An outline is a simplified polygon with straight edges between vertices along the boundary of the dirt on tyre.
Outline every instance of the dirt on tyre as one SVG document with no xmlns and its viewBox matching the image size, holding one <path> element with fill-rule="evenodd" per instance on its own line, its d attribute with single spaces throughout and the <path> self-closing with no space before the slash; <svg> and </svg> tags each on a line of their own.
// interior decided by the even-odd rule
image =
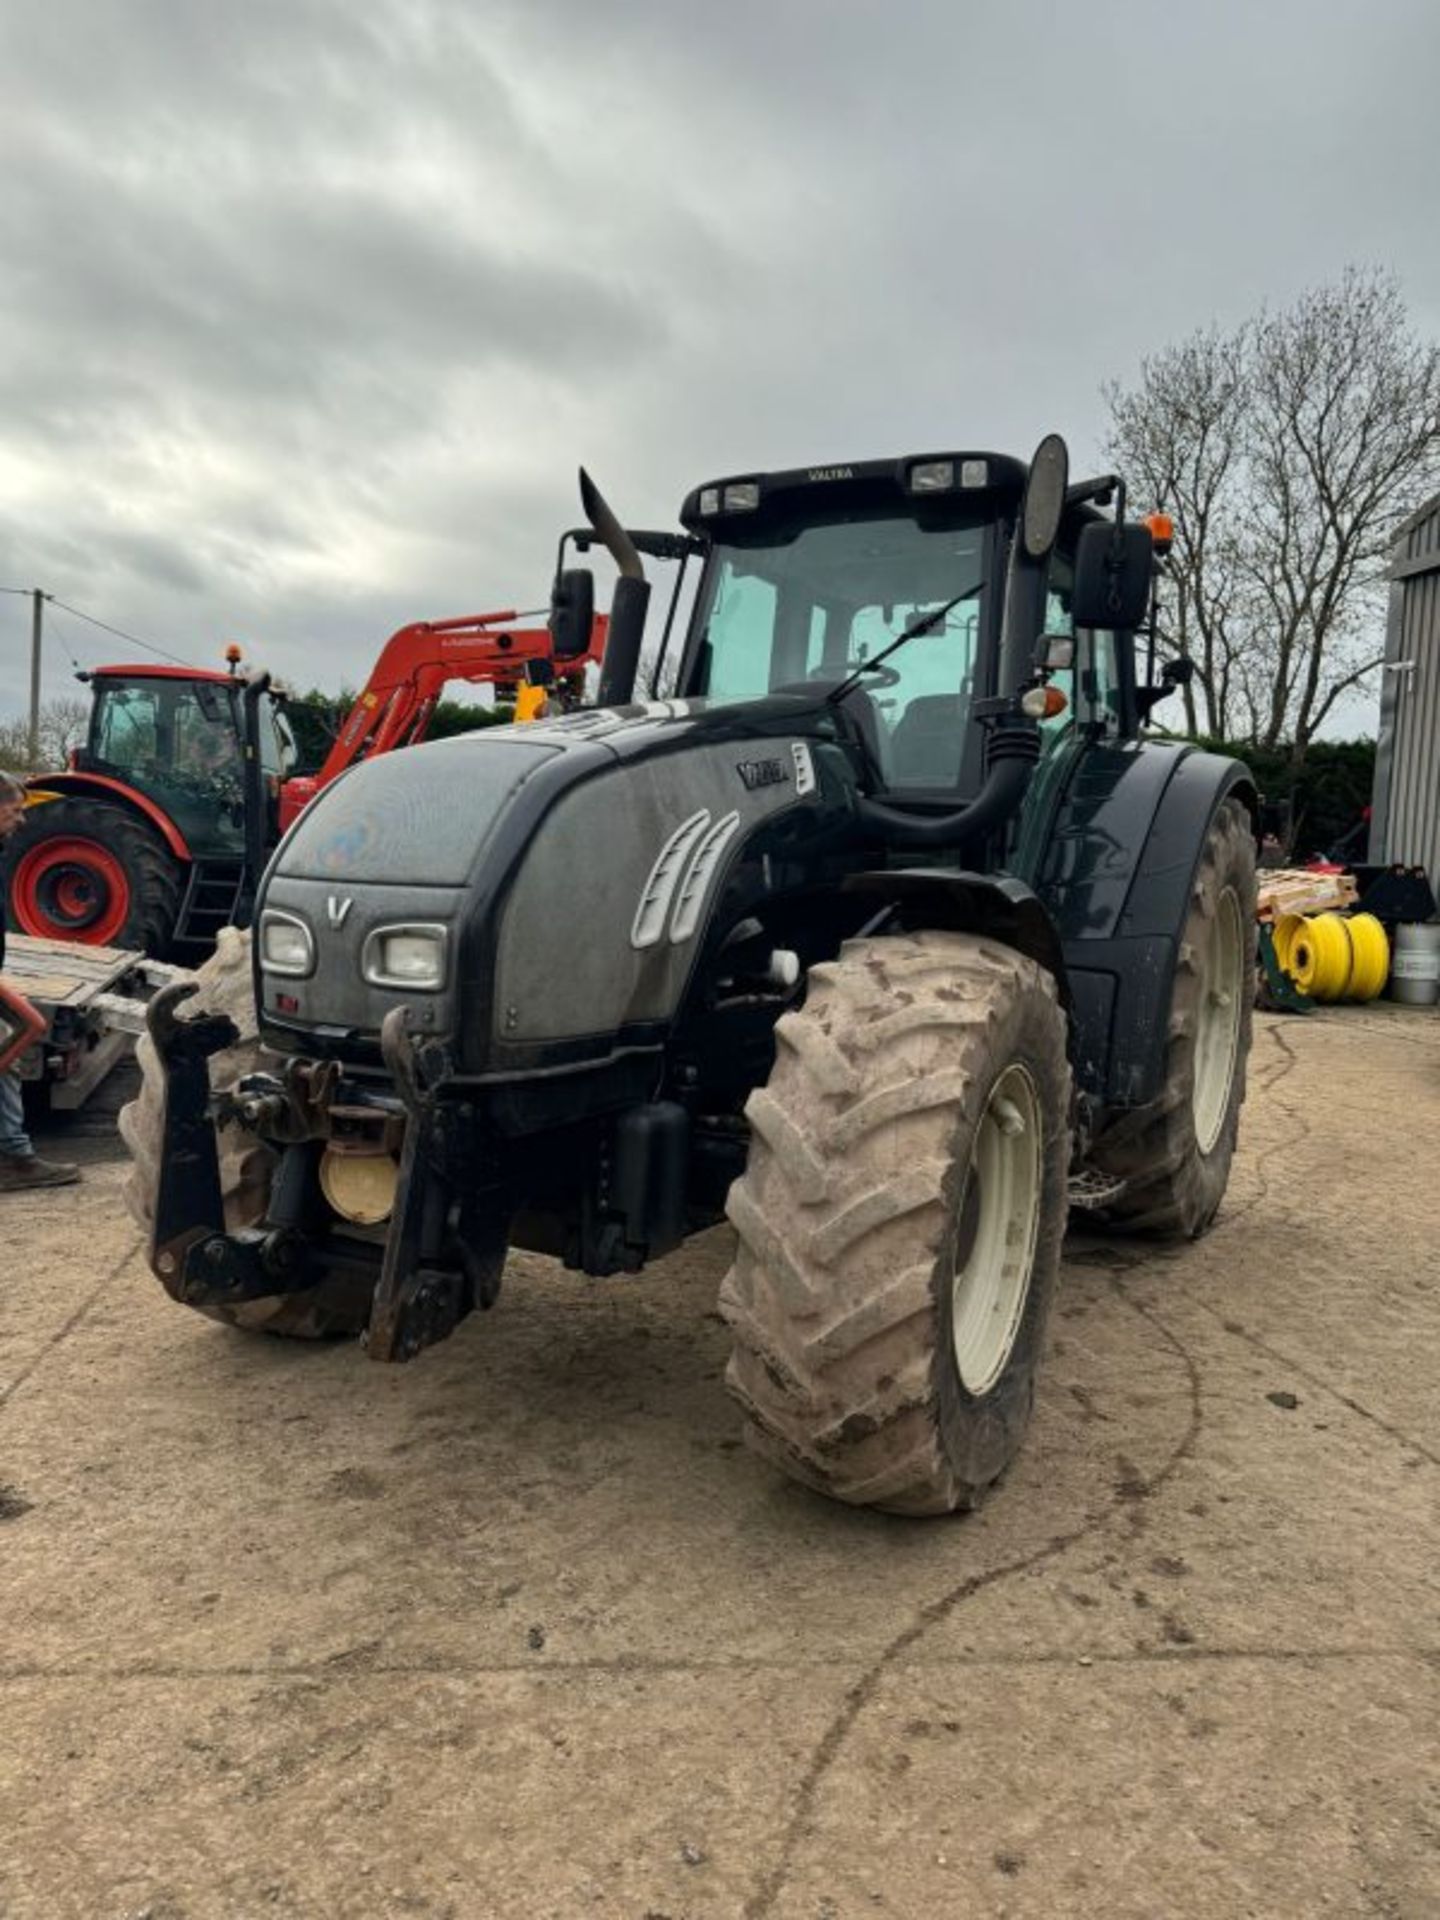
<svg viewBox="0 0 1440 1920">
<path fill-rule="evenodd" d="M 1100 1217 L 1112 1229 L 1183 1239 L 1199 1237 L 1213 1222 L 1227 1186 L 1238 1133 L 1252 1032 L 1256 950 L 1256 859 L 1251 814 L 1239 800 L 1223 801 L 1207 830 L 1180 945 L 1168 1025 L 1164 1082 L 1157 1100 L 1112 1124 L 1093 1145 L 1089 1161 L 1103 1173 L 1126 1181 L 1125 1189 Z"/>
<path fill-rule="evenodd" d="M 318 1288 L 234 1305 L 199 1307 L 197 1311 L 232 1327 L 304 1340 L 358 1334 L 368 1323 L 372 1291 L 369 1280 L 347 1276 L 323 1282 Z M 249 934 L 232 928 L 221 931 L 215 951 L 195 975 L 198 991 L 181 1009 L 184 1019 L 203 1013 L 226 1013 L 240 1032 L 236 1044 L 211 1058 L 211 1085 L 229 1085 L 243 1075 L 273 1064 L 260 1049 L 254 1003 Z M 132 1159 L 124 1195 L 131 1212 L 147 1233 L 153 1228 L 163 1130 L 163 1082 L 152 1040 L 145 1034 L 137 1044 L 141 1091 L 119 1114 L 119 1130 Z M 277 1156 L 253 1134 L 232 1122 L 217 1129 L 217 1151 L 227 1230 L 257 1225 L 266 1213 Z"/>
<path fill-rule="evenodd" d="M 183 869 L 154 830 L 123 807 L 73 795 L 30 806 L 6 851 L 10 918 L 17 931 L 42 937 L 164 954 L 173 938 L 183 893 Z"/>
<path fill-rule="evenodd" d="M 1071 1102 L 1065 1023 L 1052 977 L 1036 963 L 983 937 L 933 931 L 848 942 L 837 960 L 810 970 L 804 1007 L 781 1018 L 772 1077 L 746 1106 L 753 1135 L 746 1172 L 732 1187 L 727 1211 L 739 1237 L 720 1305 L 735 1337 L 726 1382 L 744 1412 L 749 1443 L 796 1479 L 838 1500 L 912 1515 L 969 1509 L 1015 1457 L 1029 1418 L 1066 1218 Z"/>
</svg>

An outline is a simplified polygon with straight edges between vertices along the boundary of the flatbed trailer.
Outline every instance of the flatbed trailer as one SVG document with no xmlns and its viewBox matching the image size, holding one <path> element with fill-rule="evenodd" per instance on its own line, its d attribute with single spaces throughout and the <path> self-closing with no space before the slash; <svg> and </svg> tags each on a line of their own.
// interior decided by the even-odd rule
<svg viewBox="0 0 1440 1920">
<path fill-rule="evenodd" d="M 48 1032 L 22 1055 L 17 1067 L 22 1081 L 46 1087 L 52 1107 L 61 1111 L 78 1109 L 132 1047 L 144 1028 L 146 1002 L 157 988 L 183 976 L 184 970 L 155 960 L 138 951 L 89 945 L 11 933 L 6 936 L 4 975 L 49 1020 Z"/>
</svg>

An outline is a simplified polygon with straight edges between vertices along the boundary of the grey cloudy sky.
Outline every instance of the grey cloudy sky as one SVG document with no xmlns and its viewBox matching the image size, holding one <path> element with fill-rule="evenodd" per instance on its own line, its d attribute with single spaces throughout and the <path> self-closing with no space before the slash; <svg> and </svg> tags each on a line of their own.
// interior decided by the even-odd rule
<svg viewBox="0 0 1440 1920">
<path fill-rule="evenodd" d="M 577 518 L 574 470 L 582 458 L 632 521 L 666 526 L 688 486 L 712 473 L 965 444 L 1026 451 L 1044 430 L 1064 430 L 1080 467 L 1099 458 L 1102 380 L 1132 373 L 1141 354 L 1213 317 L 1230 321 L 1362 262 L 1395 269 L 1418 325 L 1440 333 L 1435 184 L 1440 175 L 1440 10 L 1429 0 L 977 5 L 973 0 L 606 0 L 441 5 L 438 0 L 10 0 L 0 13 L 3 301 L 0 305 L 0 583 L 46 589 L 186 657 L 212 659 L 228 637 L 301 685 L 355 680 L 399 621 L 543 599 L 557 530 Z M 22 702 L 29 640 L 25 602 L 0 598 L 0 714 Z M 87 663 L 128 650 L 55 612 L 46 690 L 69 688 L 65 643 Z"/>
</svg>

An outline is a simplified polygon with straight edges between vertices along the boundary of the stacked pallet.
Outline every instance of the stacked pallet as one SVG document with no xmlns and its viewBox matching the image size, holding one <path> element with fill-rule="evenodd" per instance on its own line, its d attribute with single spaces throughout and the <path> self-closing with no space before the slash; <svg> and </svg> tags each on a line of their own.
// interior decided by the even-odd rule
<svg viewBox="0 0 1440 1920">
<path fill-rule="evenodd" d="M 1278 869 L 1259 873 L 1256 912 L 1260 921 L 1271 924 L 1290 915 L 1309 917 L 1328 911 L 1344 911 L 1354 906 L 1359 898 L 1354 876 L 1348 872 Z"/>
</svg>

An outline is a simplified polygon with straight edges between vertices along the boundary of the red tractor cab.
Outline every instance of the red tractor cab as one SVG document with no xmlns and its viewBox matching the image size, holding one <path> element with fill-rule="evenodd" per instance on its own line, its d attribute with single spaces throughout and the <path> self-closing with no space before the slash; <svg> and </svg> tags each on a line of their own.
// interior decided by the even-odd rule
<svg viewBox="0 0 1440 1920">
<path fill-rule="evenodd" d="M 293 738 L 267 682 L 248 682 L 236 674 L 181 667 L 126 665 L 99 667 L 89 675 L 93 700 L 86 742 L 70 753 L 67 770 L 30 779 L 25 822 L 8 847 L 10 914 L 21 931 L 39 936 L 163 952 L 177 942 L 211 943 L 220 928 L 235 919 L 245 890 L 247 849 L 246 711 L 253 709 L 260 791 L 267 819 L 260 824 L 262 841 L 275 843 L 280 783 L 293 759 Z"/>
</svg>

